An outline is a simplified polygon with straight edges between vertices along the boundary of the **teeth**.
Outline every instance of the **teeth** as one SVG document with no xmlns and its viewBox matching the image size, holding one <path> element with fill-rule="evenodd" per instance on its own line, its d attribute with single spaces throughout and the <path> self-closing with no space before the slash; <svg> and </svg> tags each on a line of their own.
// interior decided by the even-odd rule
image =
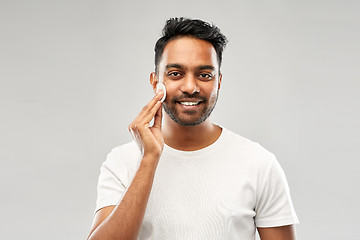
<svg viewBox="0 0 360 240">
<path fill-rule="evenodd" d="M 193 106 L 198 104 L 200 102 L 179 102 L 183 105 L 188 106 Z"/>
</svg>

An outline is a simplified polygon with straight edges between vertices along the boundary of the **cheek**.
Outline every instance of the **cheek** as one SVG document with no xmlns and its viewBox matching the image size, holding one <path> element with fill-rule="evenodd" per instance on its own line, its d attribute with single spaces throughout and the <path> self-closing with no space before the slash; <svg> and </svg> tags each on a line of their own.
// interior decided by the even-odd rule
<svg viewBox="0 0 360 240">
<path fill-rule="evenodd" d="M 164 83 L 166 90 L 167 98 L 165 99 L 170 99 L 174 96 L 176 95 L 176 90 L 177 92 L 178 86 L 174 83 L 176 82 L 166 81 Z"/>
<path fill-rule="evenodd" d="M 209 94 L 209 98 L 216 98 L 218 91 L 218 85 L 214 82 L 213 84 L 209 85 L 206 86 L 206 89 L 205 87 L 204 85 L 204 91 L 205 89 L 207 90 L 205 91 Z"/>
<path fill-rule="evenodd" d="M 217 81 L 213 81 L 215 82 L 202 82 L 198 83 L 198 87 L 200 88 L 200 94 L 201 96 L 205 96 L 210 99 L 211 98 L 216 98 L 218 91 L 218 86 Z M 166 88 L 167 100 L 169 96 L 170 100 L 172 97 L 177 96 L 182 94 L 180 90 L 182 82 L 180 81 L 164 81 L 164 84 Z"/>
<path fill-rule="evenodd" d="M 215 101 L 215 100 L 217 97 L 218 92 L 217 89 L 214 89 L 211 93 L 210 97 L 209 98 L 210 101 Z"/>
</svg>

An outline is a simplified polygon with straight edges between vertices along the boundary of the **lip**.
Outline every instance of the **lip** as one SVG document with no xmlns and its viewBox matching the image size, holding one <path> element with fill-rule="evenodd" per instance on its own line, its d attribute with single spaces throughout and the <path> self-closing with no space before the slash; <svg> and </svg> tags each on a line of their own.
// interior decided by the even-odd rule
<svg viewBox="0 0 360 240">
<path fill-rule="evenodd" d="M 176 101 L 176 104 L 180 106 L 180 108 L 184 109 L 185 110 L 196 110 L 201 107 L 201 106 L 203 102 L 204 101 L 197 101 L 191 100 L 193 101 L 180 100 L 182 101 Z M 193 105 L 184 105 L 179 102 L 195 102 L 199 104 Z"/>
<path fill-rule="evenodd" d="M 176 102 L 186 102 L 197 103 L 205 101 L 202 99 L 188 98 L 183 98 L 185 99 L 176 100 Z"/>
</svg>

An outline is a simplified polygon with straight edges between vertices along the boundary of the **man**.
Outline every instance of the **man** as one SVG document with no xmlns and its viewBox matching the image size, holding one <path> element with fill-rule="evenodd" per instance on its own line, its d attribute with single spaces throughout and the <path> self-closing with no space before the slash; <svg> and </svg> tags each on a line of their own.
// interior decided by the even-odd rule
<svg viewBox="0 0 360 240">
<path fill-rule="evenodd" d="M 223 49 L 228 41 L 218 28 L 202 21 L 178 18 L 168 20 L 163 30 L 163 37 L 158 40 L 155 47 L 155 72 L 150 75 L 150 82 L 155 92 L 157 83 L 163 83 L 166 87 L 166 100 L 162 103 L 163 91 L 158 92 L 142 110 L 129 127 L 134 139 L 131 143 L 113 149 L 102 166 L 99 179 L 97 209 L 89 239 L 229 239 L 254 240 L 257 227 L 261 240 L 294 240 L 295 236 L 293 225 L 298 221 L 292 205 L 285 176 L 274 156 L 259 145 L 211 122 L 209 117 L 216 103 L 222 79 L 220 68 Z M 154 117 L 154 123 L 150 127 L 150 122 Z"/>
</svg>

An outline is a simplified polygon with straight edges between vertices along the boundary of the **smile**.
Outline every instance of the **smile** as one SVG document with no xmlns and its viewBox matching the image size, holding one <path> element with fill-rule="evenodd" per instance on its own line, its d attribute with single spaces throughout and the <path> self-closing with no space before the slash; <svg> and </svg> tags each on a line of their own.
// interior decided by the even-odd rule
<svg viewBox="0 0 360 240">
<path fill-rule="evenodd" d="M 181 104 L 187 106 L 192 106 L 197 105 L 201 102 L 178 102 Z"/>
</svg>

